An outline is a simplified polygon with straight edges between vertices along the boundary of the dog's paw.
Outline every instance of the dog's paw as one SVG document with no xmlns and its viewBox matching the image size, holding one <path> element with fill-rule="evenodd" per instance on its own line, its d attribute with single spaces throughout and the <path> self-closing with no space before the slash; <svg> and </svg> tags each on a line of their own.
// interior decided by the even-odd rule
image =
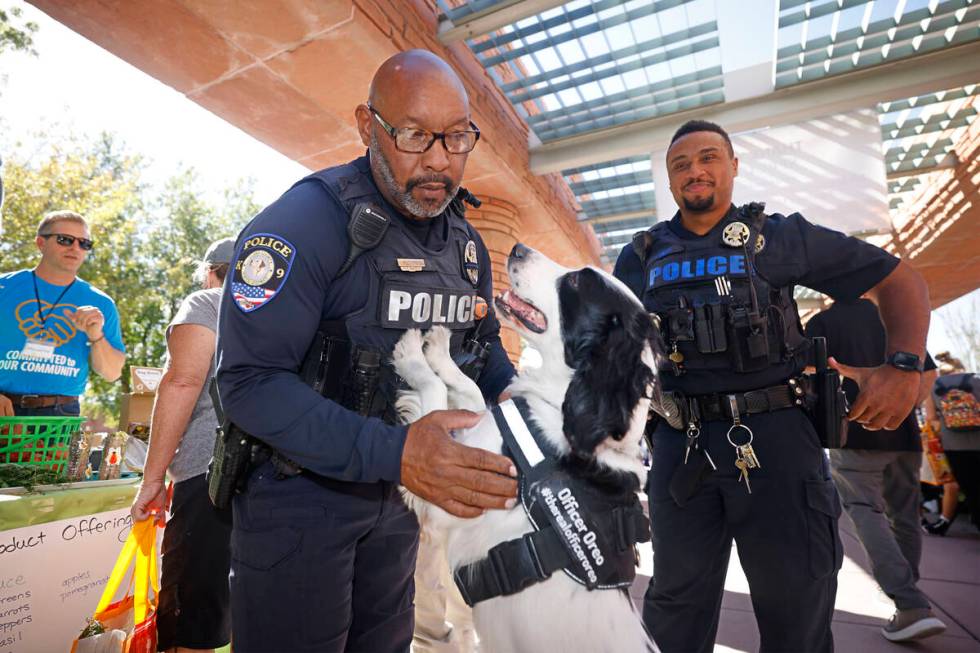
<svg viewBox="0 0 980 653">
<path fill-rule="evenodd" d="M 423 350 L 426 358 L 430 365 L 436 364 L 451 357 L 450 352 L 451 331 L 445 327 L 441 326 L 435 326 L 428 331 L 424 337 Z"/>
<path fill-rule="evenodd" d="M 421 331 L 417 329 L 409 329 L 403 334 L 394 347 L 392 355 L 392 361 L 397 370 L 399 365 L 420 360 L 424 360 L 423 347 L 423 337 Z"/>
</svg>

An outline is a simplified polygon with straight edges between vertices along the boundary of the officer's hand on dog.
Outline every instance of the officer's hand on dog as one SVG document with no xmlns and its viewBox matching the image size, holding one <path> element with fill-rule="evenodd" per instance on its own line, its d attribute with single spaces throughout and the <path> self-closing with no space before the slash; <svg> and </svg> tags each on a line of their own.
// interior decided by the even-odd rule
<svg viewBox="0 0 980 653">
<path fill-rule="evenodd" d="M 869 430 L 893 430 L 899 427 L 915 406 L 919 387 L 920 373 L 900 370 L 890 365 L 883 365 L 871 368 L 854 367 L 839 363 L 832 356 L 828 361 L 831 367 L 857 383 L 860 391 L 849 413 L 849 420 L 857 422 Z"/>
<path fill-rule="evenodd" d="M 4 395 L 0 394 L 0 417 L 5 417 L 14 416 L 14 413 L 12 401 Z"/>
<path fill-rule="evenodd" d="M 515 505 L 517 492 L 516 469 L 509 458 L 480 449 L 465 446 L 453 440 L 449 431 L 475 426 L 482 417 L 478 414 L 463 410 L 443 410 L 430 413 L 409 426 L 401 461 L 401 483 L 413 493 L 458 517 L 471 518 L 479 516 L 487 509 L 509 509 Z"/>
</svg>

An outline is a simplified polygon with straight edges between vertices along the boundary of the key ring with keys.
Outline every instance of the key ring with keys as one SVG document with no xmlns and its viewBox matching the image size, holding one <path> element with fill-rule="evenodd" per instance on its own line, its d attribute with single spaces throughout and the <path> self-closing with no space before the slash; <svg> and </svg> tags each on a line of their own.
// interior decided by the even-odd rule
<svg viewBox="0 0 980 653">
<path fill-rule="evenodd" d="M 726 437 L 731 446 L 737 449 L 741 447 L 745 447 L 753 443 L 754 435 L 751 429 L 747 426 L 741 423 L 736 399 L 734 395 L 728 395 L 728 399 L 733 421 L 732 426 L 727 430 Z M 732 435 L 737 429 L 742 429 L 748 433 L 748 441 L 741 444 L 736 443 L 733 439 Z"/>
<path fill-rule="evenodd" d="M 753 442 L 754 435 L 751 429 L 746 425 L 739 423 L 734 423 L 728 430 L 726 434 L 726 438 L 733 447 L 737 448 L 749 445 Z M 737 429 L 744 429 L 748 434 L 748 441 L 738 445 L 732 438 L 732 433 Z"/>
</svg>

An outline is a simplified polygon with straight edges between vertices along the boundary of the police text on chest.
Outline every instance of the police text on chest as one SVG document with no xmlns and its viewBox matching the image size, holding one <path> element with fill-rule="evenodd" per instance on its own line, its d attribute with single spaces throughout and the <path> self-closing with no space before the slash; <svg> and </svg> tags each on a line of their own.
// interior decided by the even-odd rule
<svg viewBox="0 0 980 653">
<path fill-rule="evenodd" d="M 385 326 L 403 328 L 424 327 L 435 324 L 442 324 L 452 327 L 465 327 L 473 322 L 476 293 L 466 293 L 451 289 L 443 289 L 411 290 L 407 288 L 395 288 L 389 287 L 384 298 L 383 311 Z"/>
<path fill-rule="evenodd" d="M 693 260 L 673 261 L 653 266 L 649 271 L 648 287 L 659 285 L 658 283 L 701 278 L 707 275 L 713 276 L 726 275 L 740 275 L 746 272 L 744 254 L 733 254 L 726 256 L 718 256 L 700 257 Z"/>
</svg>

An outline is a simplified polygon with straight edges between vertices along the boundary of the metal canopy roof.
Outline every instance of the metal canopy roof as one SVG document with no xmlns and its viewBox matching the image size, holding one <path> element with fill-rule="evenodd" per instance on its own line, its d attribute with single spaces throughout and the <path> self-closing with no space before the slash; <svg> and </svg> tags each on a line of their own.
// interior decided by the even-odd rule
<svg viewBox="0 0 980 653">
<path fill-rule="evenodd" d="M 579 141 L 584 136 L 624 133 L 639 121 L 750 99 L 764 102 L 768 95 L 826 78 L 844 76 L 883 63 L 919 56 L 980 40 L 980 4 L 975 0 L 612 0 L 469 0 L 436 0 L 443 13 L 439 38 L 447 42 L 463 38 L 530 127 L 532 151 Z M 976 117 L 975 84 L 960 89 L 936 88 L 925 94 L 878 104 L 893 209 L 898 208 L 930 172 L 951 164 L 948 154 L 963 128 Z M 590 164 L 561 170 L 582 207 L 581 219 L 590 221 L 610 261 L 635 231 L 657 220 L 649 155 L 610 152 L 607 159 L 593 153 Z M 980 65 L 973 63 L 971 82 L 980 82 Z"/>
</svg>

